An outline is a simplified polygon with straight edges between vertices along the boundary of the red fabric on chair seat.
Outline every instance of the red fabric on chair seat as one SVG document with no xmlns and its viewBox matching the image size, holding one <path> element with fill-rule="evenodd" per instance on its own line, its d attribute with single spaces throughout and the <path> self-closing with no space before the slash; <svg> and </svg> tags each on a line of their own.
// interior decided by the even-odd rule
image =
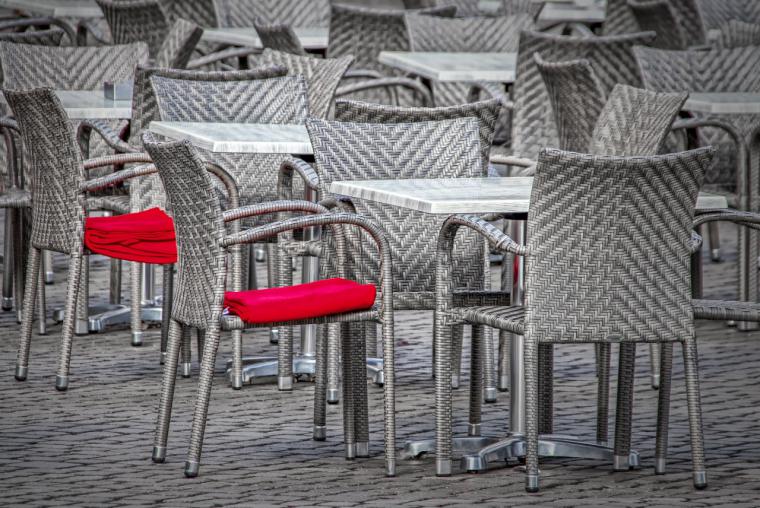
<svg viewBox="0 0 760 508">
<path fill-rule="evenodd" d="M 158 208 L 152 208 L 145 211 L 114 216 L 102 217 L 88 217 L 85 224 L 85 245 L 91 252 L 108 256 L 113 258 L 144 263 L 159 264 L 171 264 L 176 262 L 177 258 L 176 240 L 173 221 L 164 211 Z"/>
<path fill-rule="evenodd" d="M 225 293 L 224 305 L 230 313 L 239 316 L 244 322 L 255 324 L 298 320 L 368 309 L 373 306 L 376 296 L 375 286 L 370 284 L 360 284 L 354 281 L 338 278 L 332 278 L 293 286 Z"/>
</svg>

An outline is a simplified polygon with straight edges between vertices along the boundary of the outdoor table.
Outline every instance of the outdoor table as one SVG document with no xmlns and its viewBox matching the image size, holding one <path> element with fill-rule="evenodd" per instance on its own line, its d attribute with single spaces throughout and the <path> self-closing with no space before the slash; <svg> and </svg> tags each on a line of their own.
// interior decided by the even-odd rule
<svg viewBox="0 0 760 508">
<path fill-rule="evenodd" d="M 331 183 L 330 191 L 336 194 L 434 214 L 470 214 L 503 213 L 513 220 L 512 239 L 520 244 L 525 241 L 526 221 L 533 181 L 533 177 L 476 178 L 384 180 L 338 181 Z M 473 436 L 453 438 L 453 452 L 464 453 L 463 468 L 469 471 L 481 471 L 487 469 L 488 462 L 503 461 L 524 455 L 525 413 L 525 392 L 522 336 L 512 335 L 510 354 L 510 434 L 502 440 L 493 437 Z M 543 456 L 572 457 L 614 461 L 612 448 L 598 444 L 581 442 L 569 436 L 543 435 L 539 442 L 539 453 Z M 700 193 L 697 203 L 697 211 L 728 208 L 727 200 L 723 196 Z M 434 450 L 435 439 L 406 443 L 405 456 L 414 457 Z M 522 304 L 524 264 L 521 257 L 516 257 L 520 274 L 513 280 L 512 299 L 516 305 Z M 638 464 L 638 453 L 632 450 L 627 464 L 634 466 Z"/>
<path fill-rule="evenodd" d="M 304 125 L 280 124 L 213 123 L 195 122 L 175 122 L 153 121 L 149 126 L 149 131 L 168 138 L 189 140 L 194 146 L 215 153 L 242 153 L 285 154 L 305 156 L 311 156 L 313 152 L 309 136 Z M 301 354 L 293 359 L 293 375 L 314 375 L 316 360 L 316 325 L 303 325 L 301 330 Z M 276 357 L 243 357 L 243 383 L 251 383 L 256 378 L 276 378 L 278 363 Z M 305 257 L 303 261 L 303 282 L 310 282 L 318 279 L 318 259 L 313 257 Z M 307 191 L 305 199 L 314 200 L 316 196 Z M 311 238 L 311 231 L 305 231 L 305 238 Z M 231 376 L 231 360 L 226 363 Z"/>
<path fill-rule="evenodd" d="M 705 115 L 721 115 L 721 120 L 728 121 L 727 116 L 740 115 L 746 119 L 747 115 L 760 115 L 760 93 L 736 92 L 718 92 L 714 93 L 691 93 L 683 107 L 685 111 L 701 113 Z M 757 261 L 759 252 L 757 231 L 739 228 L 740 253 L 739 268 L 741 273 L 740 280 L 739 299 L 743 301 L 757 301 L 758 293 L 758 284 L 757 277 L 750 276 L 751 272 L 757 269 Z M 760 207 L 755 189 L 760 185 L 760 167 L 753 166 L 760 156 L 760 132 L 747 132 L 747 122 L 740 121 L 735 123 L 739 135 L 744 137 L 747 149 L 746 173 L 744 178 L 747 186 L 746 196 L 747 201 L 740 204 L 741 208 L 756 212 Z M 738 326 L 743 330 L 754 330 L 758 328 L 758 322 L 739 322 Z"/>
<path fill-rule="evenodd" d="M 0 7 L 18 10 L 27 13 L 58 18 L 99 18 L 103 17 L 103 13 L 94 0 L 0 0 Z"/>
<path fill-rule="evenodd" d="M 242 28 L 205 28 L 201 39 L 207 42 L 238 46 L 251 47 L 257 49 L 263 49 L 263 46 L 257 34 L 256 30 L 252 27 L 246 27 Z M 294 27 L 293 29 L 305 50 L 322 51 L 326 50 L 329 40 L 329 29 L 326 27 Z"/>
<path fill-rule="evenodd" d="M 378 57 L 378 62 L 429 80 L 444 82 L 482 81 L 497 82 L 507 84 L 515 81 L 517 53 L 418 52 L 382 51 Z"/>
<path fill-rule="evenodd" d="M 545 27 L 565 23 L 580 23 L 592 25 L 598 24 L 604 21 L 606 14 L 606 2 L 603 0 L 547 0 L 546 4 L 539 15 L 538 22 L 539 27 Z M 481 11 L 488 13 L 496 12 L 501 6 L 500 0 L 481 0 L 479 7 Z"/>
<path fill-rule="evenodd" d="M 131 100 L 114 100 L 105 98 L 103 90 L 56 90 L 56 94 L 70 119 L 74 120 L 97 119 L 131 119 L 132 113 Z M 6 104 L 4 95 L 0 95 L 0 104 Z"/>
</svg>

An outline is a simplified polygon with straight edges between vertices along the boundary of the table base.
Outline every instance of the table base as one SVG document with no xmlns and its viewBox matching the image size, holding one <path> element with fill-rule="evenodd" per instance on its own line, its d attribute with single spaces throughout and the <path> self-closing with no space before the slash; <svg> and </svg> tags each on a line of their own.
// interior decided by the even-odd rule
<svg viewBox="0 0 760 508">
<path fill-rule="evenodd" d="M 89 333 L 100 333 L 113 326 L 128 326 L 131 322 L 131 307 L 123 305 L 113 304 L 103 304 L 89 307 L 87 320 L 75 320 L 75 335 L 85 335 Z M 157 302 L 150 305 L 141 307 L 141 321 L 148 322 L 161 323 L 162 319 L 162 306 Z M 63 322 L 64 313 L 63 309 L 58 309 L 53 312 L 53 318 L 54 322 L 59 323 Z M 141 331 L 136 334 L 133 333 L 132 342 L 132 346 L 138 346 L 142 344 Z"/>
</svg>

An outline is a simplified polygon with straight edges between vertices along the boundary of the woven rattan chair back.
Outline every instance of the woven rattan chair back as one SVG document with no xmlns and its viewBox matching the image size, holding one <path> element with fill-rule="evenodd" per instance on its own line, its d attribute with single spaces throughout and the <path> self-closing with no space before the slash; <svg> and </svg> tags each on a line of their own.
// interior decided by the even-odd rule
<svg viewBox="0 0 760 508">
<path fill-rule="evenodd" d="M 314 151 L 321 197 L 330 196 L 329 187 L 331 182 L 338 180 L 436 178 L 474 177 L 483 175 L 480 164 L 479 127 L 476 118 L 461 118 L 446 121 L 391 124 L 368 124 L 333 122 L 309 119 L 307 126 Z M 443 218 L 397 207 L 357 200 L 354 204 L 358 213 L 371 218 L 383 226 L 390 242 L 394 273 L 394 296 L 397 308 L 432 309 L 435 278 L 435 243 Z M 463 235 L 456 251 L 459 255 L 455 267 L 454 279 L 456 288 L 484 289 L 485 258 L 483 241 L 473 236 Z M 348 241 L 355 260 L 352 271 L 357 280 L 375 283 L 378 265 L 377 252 L 370 247 L 370 243 L 351 235 Z"/>
<path fill-rule="evenodd" d="M 215 11 L 219 26 L 226 27 L 252 27 L 256 21 L 266 24 L 286 24 L 293 27 L 329 27 L 330 15 L 330 0 L 213 0 Z"/>
<path fill-rule="evenodd" d="M 151 79 L 156 97 L 160 119 L 166 121 L 286 124 L 303 124 L 309 114 L 307 84 L 301 75 L 262 79 L 250 79 L 235 81 L 221 81 L 198 80 L 191 78 L 176 79 L 154 76 Z M 199 149 L 202 157 L 217 164 L 233 176 L 239 188 L 241 204 L 253 204 L 278 199 L 277 183 L 282 155 L 264 154 L 210 153 Z M 257 224 L 265 219 L 246 221 L 246 224 Z"/>
<path fill-rule="evenodd" d="M 551 103 L 558 134 L 558 147 L 562 150 L 587 153 L 589 148 L 594 127 L 604 106 L 606 94 L 588 60 L 582 59 L 557 62 L 546 62 L 538 53 L 534 53 L 534 60 L 541 75 Z"/>
<path fill-rule="evenodd" d="M 190 21 L 201 27 L 214 27 L 219 26 L 212 0 L 161 0 L 165 7 L 168 19 L 172 22 L 179 18 Z"/>
<path fill-rule="evenodd" d="M 532 16 L 533 20 L 537 20 L 545 4 L 543 1 L 527 0 L 501 0 L 501 4 L 499 13 L 503 15 L 510 16 L 526 13 Z"/>
<path fill-rule="evenodd" d="M 514 111 L 512 129 L 512 146 L 514 154 L 535 159 L 542 147 L 557 147 L 559 143 L 557 129 L 553 119 L 553 113 L 548 93 L 533 57 L 533 53 L 540 53 L 543 59 L 550 62 L 582 59 L 586 59 L 594 70 L 602 89 L 608 94 L 617 82 L 641 87 L 639 72 L 632 50 L 634 45 L 650 43 L 656 35 L 650 32 L 616 36 L 588 37 L 569 37 L 545 33 L 521 32 L 517 65 L 517 78 L 514 85 Z"/>
<path fill-rule="evenodd" d="M 33 30 L 21 32 L 0 32 L 0 41 L 22 44 L 30 44 L 46 46 L 59 46 L 66 32 L 57 28 L 43 30 Z"/>
<path fill-rule="evenodd" d="M 688 93 L 659 93 L 619 84 L 611 92 L 599 116 L 593 131 L 588 153 L 600 155 L 621 156 L 648 156 L 660 153 L 674 121 L 688 97 Z"/>
<path fill-rule="evenodd" d="M 528 223 L 528 251 L 526 274 L 525 313 L 526 339 L 541 342 L 649 341 L 681 341 L 694 337 L 690 282 L 691 232 L 697 196 L 713 151 L 707 148 L 681 153 L 658 156 L 625 158 L 596 156 L 545 149 L 539 155 L 533 186 Z"/>
<path fill-rule="evenodd" d="M 5 91 L 6 100 L 20 126 L 23 148 L 30 163 L 33 201 L 32 206 L 32 226 L 30 236 L 30 244 L 36 248 L 72 254 L 81 250 L 84 227 L 84 209 L 79 199 L 79 189 L 84 180 L 84 168 L 72 125 L 60 101 L 51 89 L 40 88 L 26 91 Z"/>
<path fill-rule="evenodd" d="M 391 124 L 400 123 L 411 123 L 450 120 L 459 118 L 474 117 L 478 119 L 481 156 L 481 167 L 485 175 L 489 163 L 491 146 L 496 128 L 496 124 L 501 108 L 500 102 L 496 99 L 495 99 L 455 106 L 431 108 L 417 107 L 409 108 L 356 101 L 340 100 L 336 102 L 335 119 L 342 122 Z"/>
<path fill-rule="evenodd" d="M 309 108 L 310 116 L 318 118 L 327 118 L 334 100 L 335 92 L 343 76 L 351 64 L 353 59 L 350 55 L 337 58 L 317 58 L 309 56 L 301 56 L 288 53 L 265 49 L 260 57 L 256 58 L 256 62 L 266 66 L 281 66 L 287 68 L 289 75 L 300 75 L 304 77 L 308 87 Z"/>
<path fill-rule="evenodd" d="M 266 24 L 257 19 L 253 25 L 255 29 L 263 47 L 287 53 L 304 56 L 308 54 L 292 27 L 286 24 Z"/>
<path fill-rule="evenodd" d="M 627 0 L 607 0 L 606 15 L 602 27 L 602 31 L 603 35 L 619 35 L 638 32 L 641 31 L 636 19 L 627 3 Z"/>
<path fill-rule="evenodd" d="M 760 24 L 760 3 L 755 0 L 695 0 L 697 8 L 702 20 L 705 33 L 711 29 L 719 29 L 726 23 L 732 20 L 736 20 L 748 23 Z"/>
<path fill-rule="evenodd" d="M 680 15 L 673 4 L 665 0 L 628 0 L 628 5 L 642 30 L 657 32 L 657 38 L 653 41 L 652 46 L 665 49 L 686 49 L 690 44 L 681 21 Z"/>
<path fill-rule="evenodd" d="M 206 330 L 215 300 L 221 295 L 215 295 L 213 288 L 224 287 L 225 269 L 225 254 L 220 244 L 225 232 L 220 202 L 207 171 L 196 150 L 186 141 L 159 143 L 151 133 L 143 134 L 143 145 L 156 165 L 171 208 L 174 221 L 178 255 L 172 318 L 184 324 Z"/>
<path fill-rule="evenodd" d="M 747 92 L 756 93 L 760 92 L 760 51 L 755 47 L 745 47 L 729 49 L 717 49 L 698 51 L 671 51 L 639 47 L 634 52 L 639 64 L 644 85 L 647 89 L 660 92 Z M 715 129 L 705 128 L 698 131 L 704 142 L 717 148 L 715 163 L 706 176 L 706 183 L 731 190 L 736 188 L 736 149 L 730 138 L 724 133 Z M 756 114 L 726 116 L 726 121 L 736 128 L 740 136 L 750 136 L 760 125 L 760 120 Z M 709 115 L 719 119 L 721 115 Z"/>
<path fill-rule="evenodd" d="M 512 16 L 453 18 L 415 14 L 408 14 L 405 18 L 410 39 L 410 47 L 411 51 L 430 52 L 446 51 L 451 52 L 517 52 L 520 31 L 534 29 L 533 17 L 525 12 Z M 432 89 L 435 103 L 438 107 L 466 103 L 471 86 L 465 83 L 445 83 L 432 81 Z"/>
<path fill-rule="evenodd" d="M 721 47 L 726 48 L 732 48 L 750 46 L 760 46 L 760 21 L 758 24 L 748 23 L 736 20 L 732 20 L 723 24 L 720 30 L 721 34 L 719 42 Z"/>
</svg>

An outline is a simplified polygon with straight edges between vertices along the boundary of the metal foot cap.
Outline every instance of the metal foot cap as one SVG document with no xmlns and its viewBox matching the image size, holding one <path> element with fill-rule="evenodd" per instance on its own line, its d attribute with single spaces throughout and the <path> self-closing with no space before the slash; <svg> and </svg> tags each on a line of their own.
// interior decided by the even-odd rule
<svg viewBox="0 0 760 508">
<path fill-rule="evenodd" d="M 292 376 L 288 376 L 284 377 L 278 377 L 277 383 L 279 391 L 291 391 L 293 387 L 293 380 Z"/>
<path fill-rule="evenodd" d="M 328 404 L 338 404 L 339 402 L 339 390 L 336 388 L 332 388 L 327 390 L 327 395 L 326 399 Z"/>
<path fill-rule="evenodd" d="M 154 446 L 152 453 L 152 461 L 155 463 L 164 463 L 166 455 L 166 446 Z"/>
<path fill-rule="evenodd" d="M 27 377 L 28 370 L 28 366 L 23 366 L 17 365 L 15 369 L 15 373 L 14 376 L 17 381 L 25 381 Z"/>
<path fill-rule="evenodd" d="M 389 477 L 395 477 L 396 475 L 396 464 L 395 460 L 386 460 L 386 476 Z"/>
<path fill-rule="evenodd" d="M 191 363 L 182 363 L 181 366 L 181 376 L 185 378 L 189 378 L 191 375 Z"/>
<path fill-rule="evenodd" d="M 458 375 L 452 375 L 451 382 L 451 388 L 454 389 L 458 389 L 460 386 L 460 380 Z"/>
<path fill-rule="evenodd" d="M 242 377 L 234 376 L 232 376 L 230 380 L 230 384 L 233 389 L 238 390 L 242 389 L 243 384 Z"/>
<path fill-rule="evenodd" d="M 69 379 L 68 376 L 64 376 L 56 375 L 55 388 L 59 391 L 66 391 L 68 387 L 68 383 Z"/>
<path fill-rule="evenodd" d="M 526 483 L 525 488 L 526 492 L 531 493 L 537 493 L 539 490 L 539 475 L 528 474 L 526 477 Z"/>
<path fill-rule="evenodd" d="M 499 391 L 504 392 L 508 391 L 509 387 L 509 376 L 499 376 L 497 387 Z"/>
<path fill-rule="evenodd" d="M 2 310 L 7 311 L 9 311 L 13 309 L 14 298 L 4 297 L 2 299 Z"/>
<path fill-rule="evenodd" d="M 355 445 L 356 457 L 361 458 L 365 458 L 369 457 L 369 442 L 357 442 Z"/>
<path fill-rule="evenodd" d="M 160 363 L 161 365 L 165 364 L 167 354 L 165 351 L 160 353 Z"/>
<path fill-rule="evenodd" d="M 451 460 L 445 459 L 436 459 L 436 476 L 450 476 L 452 472 Z"/>
<path fill-rule="evenodd" d="M 480 436 L 481 434 L 481 424 L 479 423 L 469 423 L 468 426 L 468 436 Z"/>
<path fill-rule="evenodd" d="M 495 387 L 489 387 L 484 390 L 484 402 L 489 403 L 493 403 L 497 402 L 497 391 Z"/>
<path fill-rule="evenodd" d="M 468 456 L 464 456 L 461 460 L 462 464 L 462 468 L 469 472 L 476 472 L 483 471 L 487 469 L 487 463 L 485 459 L 479 455 L 472 455 Z"/>
<path fill-rule="evenodd" d="M 638 452 L 632 451 L 629 455 L 628 461 L 630 470 L 631 469 L 636 469 L 640 468 L 640 461 Z"/>
<path fill-rule="evenodd" d="M 46 271 L 44 275 L 44 281 L 46 285 L 50 285 L 54 283 L 54 272 L 50 271 Z"/>
<path fill-rule="evenodd" d="M 614 455 L 613 460 L 613 469 L 616 471 L 625 471 L 629 469 L 629 456 Z"/>
<path fill-rule="evenodd" d="M 374 384 L 380 387 L 384 386 L 385 382 L 385 377 L 384 372 L 381 370 L 375 373 L 374 378 L 373 380 Z"/>
<path fill-rule="evenodd" d="M 185 461 L 184 473 L 185 477 L 190 478 L 194 478 L 198 476 L 199 470 L 199 463 L 194 461 Z"/>
<path fill-rule="evenodd" d="M 349 460 L 353 460 L 356 456 L 355 444 L 346 444 L 345 447 L 346 459 Z"/>
<path fill-rule="evenodd" d="M 664 458 L 656 458 L 655 461 L 655 474 L 660 475 L 665 474 L 666 472 L 666 459 Z"/>
<path fill-rule="evenodd" d="M 704 471 L 695 471 L 693 474 L 694 483 L 694 487 L 699 490 L 705 489 L 707 487 L 706 472 Z"/>
<path fill-rule="evenodd" d="M 313 440 L 316 441 L 325 441 L 326 439 L 326 426 L 314 425 L 313 430 Z"/>
<path fill-rule="evenodd" d="M 275 329 L 271 329 L 273 330 L 270 330 L 270 338 L 269 340 L 271 344 L 278 344 L 279 342 L 279 330 Z"/>
<path fill-rule="evenodd" d="M 142 346 L 143 342 L 143 341 L 142 337 L 143 333 L 142 331 L 133 331 L 132 333 L 131 340 L 131 344 L 133 347 L 137 347 Z"/>
</svg>

